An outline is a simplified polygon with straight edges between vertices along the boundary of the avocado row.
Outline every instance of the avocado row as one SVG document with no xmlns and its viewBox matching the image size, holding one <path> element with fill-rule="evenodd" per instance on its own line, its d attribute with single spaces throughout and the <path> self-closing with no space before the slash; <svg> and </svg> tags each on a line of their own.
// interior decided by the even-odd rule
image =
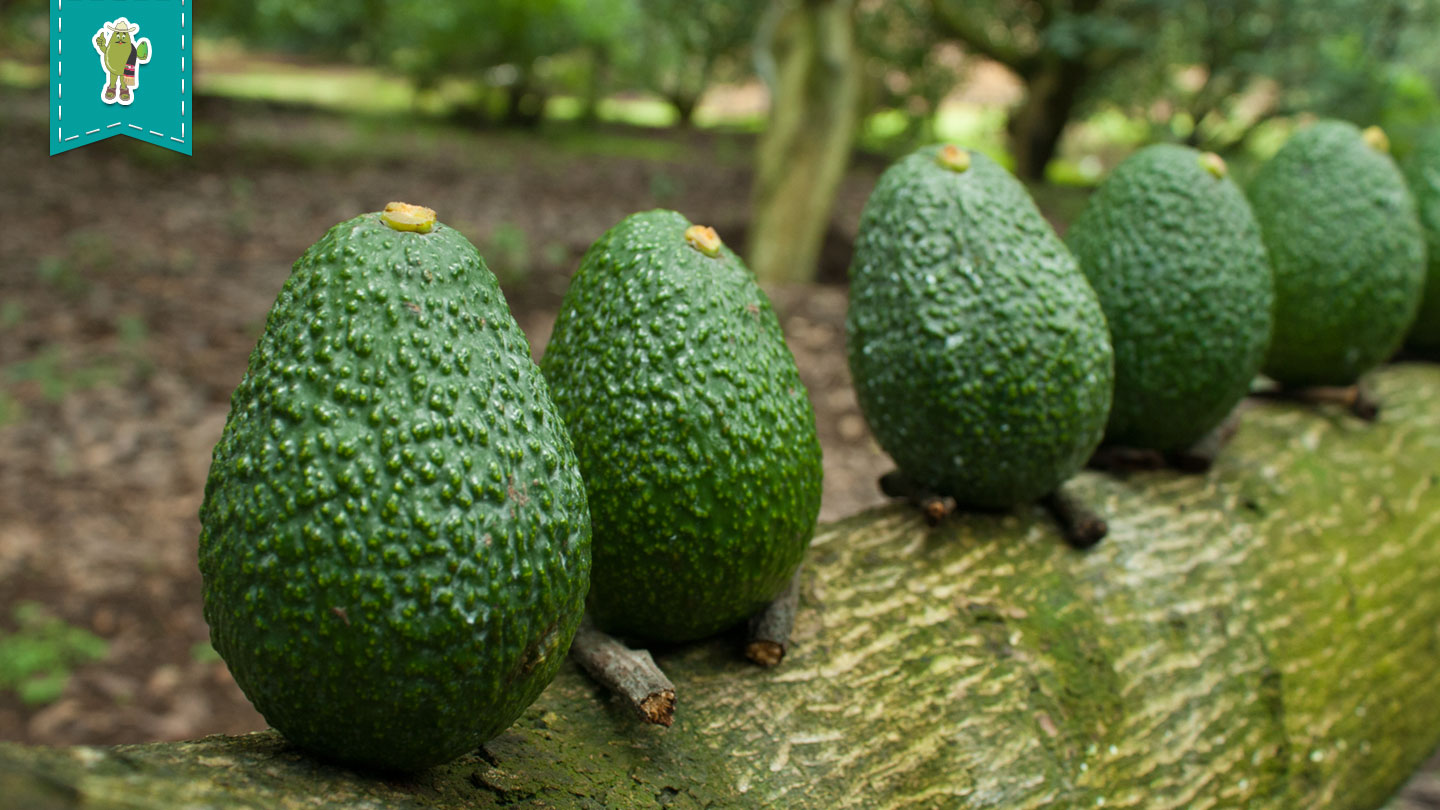
<svg viewBox="0 0 1440 810">
<path fill-rule="evenodd" d="M 899 161 L 882 175 L 864 210 L 853 263 L 847 328 L 849 363 L 863 414 L 911 489 L 935 493 L 974 508 L 1005 508 L 1052 495 L 1104 445 L 1179 453 L 1208 437 L 1247 394 L 1261 371 L 1286 388 L 1348 385 L 1395 353 L 1409 333 L 1412 346 L 1433 347 L 1440 339 L 1440 281 L 1433 281 L 1424 306 L 1426 237 L 1440 259 L 1440 135 L 1421 148 L 1411 164 L 1412 197 L 1378 130 L 1363 131 L 1345 122 L 1323 121 L 1296 133 L 1256 175 L 1246 199 L 1218 156 L 1175 145 L 1152 145 L 1127 158 L 1098 189 L 1061 243 L 1019 182 L 988 158 L 953 147 L 927 147 Z"/>
<path fill-rule="evenodd" d="M 425 207 L 394 203 L 334 226 L 297 261 L 266 321 L 213 456 L 200 515 L 204 610 L 215 648 L 260 714 L 296 745 L 329 760 L 389 771 L 413 771 L 456 758 L 507 728 L 554 677 L 587 610 L 600 628 L 627 637 L 676 642 L 710 635 L 758 613 L 792 581 L 812 535 L 820 503 L 822 465 L 814 412 L 770 303 L 742 262 L 712 231 L 668 210 L 635 214 L 605 233 L 587 252 L 567 293 L 541 367 L 537 367 L 492 273 L 474 246 Z"/>
<path fill-rule="evenodd" d="M 813 410 L 770 303 L 742 262 L 713 231 L 666 210 L 632 215 L 605 233 L 584 255 L 538 368 L 493 276 L 475 247 L 425 208 L 397 203 L 336 225 L 299 258 L 270 312 L 215 449 L 201 509 L 200 566 L 212 642 L 255 707 L 293 743 L 322 757 L 363 767 L 410 772 L 457 757 L 507 728 L 555 675 L 586 611 L 602 629 L 631 638 L 676 642 L 710 635 L 757 613 L 793 582 L 818 516 L 822 468 Z M 1062 243 L 1018 181 L 989 159 L 951 146 L 922 149 L 885 172 L 866 207 L 853 265 L 847 348 L 860 402 L 874 433 L 912 482 L 973 507 L 1003 508 L 1055 494 L 1105 440 L 1178 447 L 1205 433 L 1244 395 L 1258 367 L 1289 384 L 1347 381 L 1390 353 L 1414 315 L 1422 272 L 1419 222 L 1391 164 L 1350 127 L 1326 124 L 1298 134 L 1255 181 L 1255 215 L 1216 158 L 1176 147 L 1151 147 L 1121 165 Z M 1440 167 L 1418 175 L 1430 185 L 1427 236 L 1439 233 Z"/>
</svg>

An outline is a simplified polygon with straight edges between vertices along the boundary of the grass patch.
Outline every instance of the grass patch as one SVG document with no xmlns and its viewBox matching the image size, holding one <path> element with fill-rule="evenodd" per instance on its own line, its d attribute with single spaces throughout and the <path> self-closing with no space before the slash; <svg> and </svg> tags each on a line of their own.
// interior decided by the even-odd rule
<svg viewBox="0 0 1440 810">
<path fill-rule="evenodd" d="M 38 89 L 44 87 L 48 84 L 49 76 L 48 64 L 34 64 L 19 62 L 9 59 L 0 59 L 0 84 L 21 89 Z"/>
<path fill-rule="evenodd" d="M 409 113 L 415 105 L 416 93 L 407 80 L 358 68 L 308 68 L 291 65 L 272 66 L 263 64 L 241 72 L 203 72 L 196 82 L 196 91 L 235 99 L 259 100 L 365 113 Z"/>
<path fill-rule="evenodd" d="M 72 626 L 49 613 L 42 605 L 32 602 L 21 602 L 15 606 L 12 613 L 16 629 L 9 633 L 0 633 L 0 689 L 14 691 L 24 704 L 34 706 L 52 703 L 61 696 L 74 669 L 79 665 L 103 659 L 108 651 L 108 643 L 83 628 Z"/>
<path fill-rule="evenodd" d="M 221 657 L 209 641 L 204 641 L 193 644 L 190 649 L 190 656 L 192 660 L 198 663 L 212 663 L 221 660 Z"/>
<path fill-rule="evenodd" d="M 117 383 L 122 375 L 120 367 L 115 363 L 102 359 L 87 363 L 73 363 L 66 359 L 65 353 L 59 346 L 51 345 L 30 359 L 14 363 L 4 369 L 6 380 L 14 384 L 31 383 L 38 387 L 43 398 L 50 402 L 58 402 L 70 393 L 98 386 Z"/>
</svg>

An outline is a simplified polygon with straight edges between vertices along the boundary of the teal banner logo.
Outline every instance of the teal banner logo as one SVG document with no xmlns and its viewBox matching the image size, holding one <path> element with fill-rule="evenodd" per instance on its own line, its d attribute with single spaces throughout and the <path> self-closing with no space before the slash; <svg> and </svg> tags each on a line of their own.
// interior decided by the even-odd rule
<svg viewBox="0 0 1440 810">
<path fill-rule="evenodd" d="M 187 154 L 192 154 L 191 97 L 191 0 L 51 0 L 50 130 L 52 155 L 120 134 L 133 137 Z"/>
</svg>

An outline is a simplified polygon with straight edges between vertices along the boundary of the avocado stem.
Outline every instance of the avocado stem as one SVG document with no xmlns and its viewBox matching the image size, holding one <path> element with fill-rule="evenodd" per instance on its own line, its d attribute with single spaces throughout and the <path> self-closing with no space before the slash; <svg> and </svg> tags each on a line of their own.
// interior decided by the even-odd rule
<svg viewBox="0 0 1440 810">
<path fill-rule="evenodd" d="M 800 588 L 800 571 L 798 568 L 788 584 L 775 599 L 751 618 L 749 625 L 749 636 L 744 652 L 747 658 L 760 666 L 770 668 L 779 665 L 788 650 L 798 605 Z"/>
<path fill-rule="evenodd" d="M 684 238 L 689 245 L 708 257 L 715 258 L 719 256 L 723 243 L 714 228 L 700 225 L 692 225 L 684 232 Z"/>
<path fill-rule="evenodd" d="M 1206 152 L 1201 155 L 1200 160 L 1200 165 L 1208 172 L 1217 179 L 1221 179 L 1227 176 L 1228 172 L 1228 168 L 1222 157 L 1215 153 L 1211 152 Z"/>
<path fill-rule="evenodd" d="M 382 222 L 396 231 L 405 232 L 430 233 L 436 222 L 436 212 L 430 208 L 392 200 L 381 213 Z"/>
<path fill-rule="evenodd" d="M 1382 404 L 1364 382 L 1349 387 L 1325 386 L 1297 387 L 1282 387 L 1254 392 L 1252 396 L 1262 399 L 1308 405 L 1339 405 L 1344 407 L 1353 415 L 1362 421 L 1373 422 L 1378 419 Z"/>
<path fill-rule="evenodd" d="M 958 502 L 952 497 L 938 494 L 918 484 L 899 470 L 894 470 L 882 476 L 879 480 L 879 487 L 884 494 L 893 498 L 902 498 L 921 511 L 928 525 L 934 526 L 956 511 Z"/>
<path fill-rule="evenodd" d="M 965 150 L 953 144 L 945 144 L 937 155 L 937 163 L 945 168 L 958 173 L 963 173 L 971 167 L 972 161 L 970 154 Z"/>
<path fill-rule="evenodd" d="M 676 704 L 675 686 L 654 661 L 649 651 L 630 649 L 613 637 L 595 628 L 586 616 L 571 645 L 570 654 L 588 674 L 611 692 L 625 699 L 642 719 L 649 723 L 668 727 L 672 726 Z"/>
<path fill-rule="evenodd" d="M 1362 133 L 1362 137 L 1366 144 L 1377 151 L 1388 154 L 1391 147 L 1390 141 L 1384 130 L 1380 126 L 1373 125 L 1366 128 Z"/>
<path fill-rule="evenodd" d="M 1108 524 L 1097 512 L 1063 485 L 1042 499 L 1042 504 L 1052 515 L 1060 526 L 1067 542 L 1074 548 L 1083 550 L 1092 547 L 1105 537 L 1108 532 Z"/>
</svg>

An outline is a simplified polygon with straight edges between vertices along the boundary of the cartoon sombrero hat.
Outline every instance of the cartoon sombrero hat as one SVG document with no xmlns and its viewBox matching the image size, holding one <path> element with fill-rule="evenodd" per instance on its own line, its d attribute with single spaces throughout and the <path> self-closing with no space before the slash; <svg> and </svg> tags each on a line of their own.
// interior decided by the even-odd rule
<svg viewBox="0 0 1440 810">
<path fill-rule="evenodd" d="M 125 31 L 127 34 L 133 35 L 138 32 L 138 25 L 133 25 L 123 16 L 114 21 L 105 23 L 104 27 L 107 32 Z"/>
</svg>

